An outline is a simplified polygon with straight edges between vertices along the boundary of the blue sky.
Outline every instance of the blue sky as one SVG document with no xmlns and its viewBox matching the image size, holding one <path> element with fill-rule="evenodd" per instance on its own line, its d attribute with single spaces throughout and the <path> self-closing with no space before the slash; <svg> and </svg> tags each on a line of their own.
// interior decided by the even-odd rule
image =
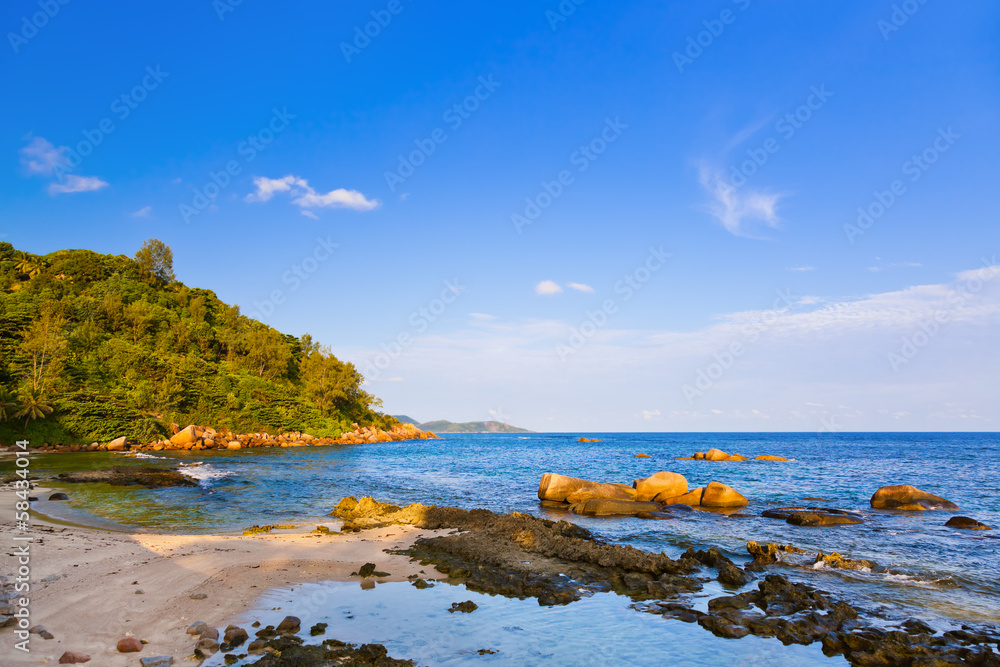
<svg viewBox="0 0 1000 667">
<path fill-rule="evenodd" d="M 36 254 L 72 246 L 130 255 L 150 236 L 173 246 L 176 274 L 290 334 L 312 333 L 363 369 L 388 411 L 425 419 L 480 420 L 498 416 L 536 430 L 997 430 L 999 289 L 996 166 L 1000 137 L 996 4 L 984 0 L 810 3 L 718 0 L 714 2 L 511 2 L 485 7 L 453 2 L 284 3 L 279 9 L 259 2 L 87 3 L 9 2 L 2 11 L 0 236 Z"/>
</svg>

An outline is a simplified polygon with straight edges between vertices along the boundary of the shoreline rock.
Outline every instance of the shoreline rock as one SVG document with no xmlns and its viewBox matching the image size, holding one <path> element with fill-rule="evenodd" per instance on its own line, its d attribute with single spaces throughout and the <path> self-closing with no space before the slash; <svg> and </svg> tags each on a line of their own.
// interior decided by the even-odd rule
<svg viewBox="0 0 1000 667">
<path fill-rule="evenodd" d="M 295 447 L 363 444 L 421 439 L 438 439 L 437 435 L 429 431 L 423 431 L 411 424 L 400 423 L 387 431 L 372 427 L 360 427 L 354 423 L 354 431 L 343 433 L 337 437 L 318 437 L 302 432 L 284 432 L 274 435 L 265 432 L 259 433 L 235 434 L 228 430 L 219 432 L 209 427 L 190 425 L 182 429 L 178 427 L 170 438 L 146 443 L 137 443 L 129 440 L 123 436 L 104 444 L 94 442 L 87 445 L 52 445 L 47 443 L 31 450 L 43 453 L 75 453 L 108 451 L 115 452 L 138 451 L 196 451 L 216 449 L 227 449 L 232 450 L 262 447 Z M 6 451 L 16 451 L 16 445 L 9 445 Z"/>
</svg>

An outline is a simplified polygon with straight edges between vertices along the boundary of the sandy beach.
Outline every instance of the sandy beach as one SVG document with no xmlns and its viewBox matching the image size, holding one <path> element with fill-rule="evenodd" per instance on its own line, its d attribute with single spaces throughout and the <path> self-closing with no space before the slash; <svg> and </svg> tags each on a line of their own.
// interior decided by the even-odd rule
<svg viewBox="0 0 1000 667">
<path fill-rule="evenodd" d="M 55 638 L 48 640 L 32 633 L 28 655 L 14 649 L 13 627 L 0 630 L 5 646 L 2 665 L 56 664 L 66 650 L 91 655 L 91 665 L 116 667 L 137 666 L 142 657 L 171 655 L 177 664 L 190 656 L 197 638 L 184 633 L 193 622 L 203 621 L 222 630 L 232 617 L 250 608 L 259 595 L 269 589 L 319 581 L 360 581 L 350 574 L 369 561 L 392 575 L 379 581 L 401 581 L 412 575 L 434 578 L 442 576 L 430 567 L 423 567 L 404 556 L 386 554 L 383 550 L 409 547 L 417 537 L 436 533 L 407 526 L 391 526 L 362 533 L 322 535 L 313 534 L 316 525 L 299 525 L 294 529 L 253 536 L 132 534 L 62 525 L 35 514 L 29 534 L 34 536 L 31 549 L 31 625 L 43 625 Z M 13 510 L 15 496 L 10 488 L 2 491 L 1 531 L 7 555 L 2 573 L 11 582 L 17 565 L 13 550 L 15 532 Z M 116 649 L 117 642 L 128 635 L 148 642 L 140 653 L 120 654 Z M 328 525 L 335 532 L 341 523 L 333 519 Z M 32 493 L 41 496 L 47 491 L 37 487 Z M 190 598 L 204 593 L 205 599 Z"/>
</svg>

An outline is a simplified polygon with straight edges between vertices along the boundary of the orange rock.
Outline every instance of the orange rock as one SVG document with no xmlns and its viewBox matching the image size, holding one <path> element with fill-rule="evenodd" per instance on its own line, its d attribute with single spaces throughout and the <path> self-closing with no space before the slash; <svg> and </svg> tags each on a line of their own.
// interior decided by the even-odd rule
<svg viewBox="0 0 1000 667">
<path fill-rule="evenodd" d="M 778 456 L 770 455 L 761 455 L 754 458 L 754 460 L 759 461 L 768 461 L 783 462 L 792 461 L 795 459 L 790 459 Z"/>
<path fill-rule="evenodd" d="M 891 509 L 913 511 L 920 511 L 938 509 L 959 510 L 958 505 L 941 497 L 923 491 L 911 485 L 881 486 L 870 499 L 871 507 L 877 509 Z"/>
<path fill-rule="evenodd" d="M 705 507 L 717 507 L 721 508 L 736 507 L 742 507 L 748 505 L 748 500 L 729 486 L 716 482 L 711 482 L 705 488 L 701 501 L 701 505 Z"/>
<path fill-rule="evenodd" d="M 590 483 L 590 485 L 582 487 L 566 496 L 565 501 L 569 503 L 579 503 L 597 499 L 603 499 L 624 500 L 631 501 L 636 499 L 636 492 L 631 488 L 620 484 L 610 483 Z"/>
<path fill-rule="evenodd" d="M 686 478 L 679 474 L 667 471 L 660 471 L 649 477 L 634 480 L 633 485 L 637 501 L 649 501 L 661 494 L 670 497 L 676 497 L 688 493 L 688 484 Z"/>
<path fill-rule="evenodd" d="M 669 496 L 661 493 L 654 498 L 655 502 L 669 505 L 672 504 L 682 504 L 694 507 L 701 505 L 701 501 L 704 491 L 704 487 L 699 487 L 679 496 Z"/>
</svg>

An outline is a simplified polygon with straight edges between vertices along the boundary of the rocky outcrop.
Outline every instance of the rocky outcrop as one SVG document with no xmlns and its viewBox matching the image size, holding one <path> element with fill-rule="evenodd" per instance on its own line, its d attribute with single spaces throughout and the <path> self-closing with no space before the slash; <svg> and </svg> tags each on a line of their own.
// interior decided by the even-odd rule
<svg viewBox="0 0 1000 667">
<path fill-rule="evenodd" d="M 882 486 L 872 496 L 870 502 L 872 508 L 879 509 L 913 511 L 938 510 L 959 510 L 958 505 L 944 498 L 926 492 L 911 485 Z"/>
<path fill-rule="evenodd" d="M 753 558 L 755 563 L 764 564 L 772 564 L 778 562 L 781 553 L 804 553 L 804 550 L 792 545 L 781 545 L 773 542 L 765 545 L 761 545 L 754 541 L 747 542 L 747 551 Z"/>
<path fill-rule="evenodd" d="M 199 486 L 197 481 L 173 469 L 151 468 L 140 466 L 114 466 L 103 470 L 94 470 L 60 473 L 56 478 L 59 482 L 70 483 L 87 483 L 102 482 L 115 486 L 142 486 L 148 488 L 192 486 Z"/>
<path fill-rule="evenodd" d="M 876 570 L 878 566 L 876 562 L 868 560 L 855 560 L 844 557 L 835 552 L 830 554 L 818 553 L 813 567 L 829 567 L 839 569 L 846 569 L 862 571 L 872 571 Z"/>
<path fill-rule="evenodd" d="M 641 513 L 649 512 L 655 513 L 663 509 L 660 504 L 653 502 L 641 502 L 629 500 L 605 499 L 593 499 L 575 504 L 570 508 L 574 513 L 589 516 L 636 516 Z"/>
<path fill-rule="evenodd" d="M 602 443 L 603 441 L 599 439 L 592 439 L 584 437 L 582 437 L 577 440 L 577 442 L 582 443 Z"/>
<path fill-rule="evenodd" d="M 649 501 L 661 494 L 670 498 L 681 496 L 688 492 L 688 483 L 685 477 L 677 473 L 666 471 L 660 471 L 649 477 L 634 480 L 632 485 L 635 490 L 635 500 L 640 501 Z"/>
<path fill-rule="evenodd" d="M 353 431 L 343 433 L 336 437 L 316 437 L 302 432 L 289 432 L 273 435 L 266 433 L 235 434 L 227 430 L 217 431 L 213 428 L 196 425 L 188 425 L 182 429 L 175 424 L 170 425 L 173 434 L 170 438 L 141 444 L 132 442 L 122 437 L 103 445 L 96 443 L 86 446 L 43 446 L 38 449 L 45 452 L 122 451 L 135 451 L 139 450 L 154 451 L 189 450 L 194 451 L 218 449 L 238 450 L 246 448 L 269 447 L 299 447 L 356 444 L 437 438 L 435 434 L 421 430 L 409 423 L 399 423 L 387 431 L 373 427 L 360 427 L 356 424 L 352 425 Z"/>
</svg>

